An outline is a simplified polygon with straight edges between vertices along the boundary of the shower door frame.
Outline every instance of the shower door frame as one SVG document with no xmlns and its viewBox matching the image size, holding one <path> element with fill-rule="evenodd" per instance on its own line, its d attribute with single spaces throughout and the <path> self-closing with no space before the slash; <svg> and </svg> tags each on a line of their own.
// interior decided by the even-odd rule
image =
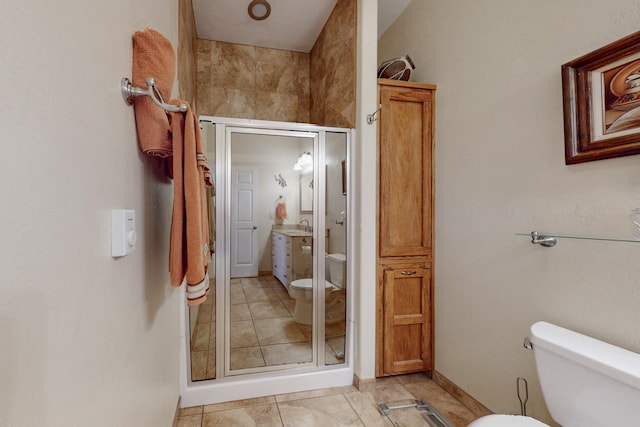
<svg viewBox="0 0 640 427">
<path fill-rule="evenodd" d="M 228 291 L 229 283 L 228 256 L 219 256 L 220 252 L 228 254 L 230 245 L 227 233 L 229 217 L 228 206 L 230 194 L 228 174 L 231 164 L 227 135 L 230 129 L 243 129 L 250 133 L 258 133 L 265 130 L 278 134 L 290 132 L 295 136 L 299 133 L 315 133 L 314 152 L 322 154 L 314 156 L 314 180 L 325 180 L 325 138 L 327 133 L 341 133 L 345 135 L 346 172 L 349 177 L 353 146 L 354 129 L 325 127 L 307 124 L 204 116 L 200 116 L 200 120 L 215 124 L 216 154 L 215 181 L 216 185 L 216 201 L 224 201 L 216 207 L 216 255 L 215 259 L 216 289 L 216 314 L 224 317 L 224 322 L 216 321 L 216 379 L 196 381 L 191 380 L 189 323 L 187 303 L 181 303 L 182 350 L 180 356 L 180 369 L 181 407 L 199 405 L 328 387 L 350 385 L 353 381 L 353 324 L 352 320 L 354 299 L 351 262 L 353 258 L 351 244 L 353 230 L 348 219 L 346 223 L 347 285 L 347 305 L 345 323 L 345 363 L 334 365 L 324 365 L 325 332 L 324 322 L 313 321 L 313 362 L 298 367 L 287 365 L 286 369 L 276 369 L 244 374 L 229 374 L 229 362 L 227 358 L 229 339 L 228 329 L 229 300 L 224 297 Z M 318 197 L 319 191 L 314 191 L 314 203 L 313 226 L 317 236 L 325 227 L 325 197 Z M 317 286 L 314 290 L 314 300 L 318 301 L 315 319 L 324 319 L 324 290 Z M 324 268 L 320 270 L 317 266 L 325 264 L 317 258 L 314 263 L 314 278 L 317 283 L 324 283 Z M 352 211 L 351 180 L 347 179 L 346 204 L 347 219 Z M 315 238 L 314 243 L 314 253 L 323 254 L 325 250 L 324 239 Z M 181 291 L 184 296 L 184 286 Z"/>
</svg>

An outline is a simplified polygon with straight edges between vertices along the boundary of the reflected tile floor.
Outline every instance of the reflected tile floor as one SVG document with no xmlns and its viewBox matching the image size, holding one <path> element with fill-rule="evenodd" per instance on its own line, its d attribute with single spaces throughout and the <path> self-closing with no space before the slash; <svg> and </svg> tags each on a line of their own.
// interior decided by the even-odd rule
<svg viewBox="0 0 640 427">
<path fill-rule="evenodd" d="M 311 361 L 312 343 L 312 333 L 311 326 L 296 323 L 292 318 L 296 300 L 291 298 L 282 284 L 274 276 L 261 276 L 230 280 L 230 316 L 231 334 L 230 365 L 231 369 L 244 369 L 278 365 L 286 363 L 302 363 Z M 215 281 L 211 278 L 209 298 L 200 306 L 191 347 L 192 378 L 195 381 L 215 378 Z M 325 325 L 325 356 L 326 364 L 336 364 L 343 363 L 345 321 Z"/>
<path fill-rule="evenodd" d="M 431 404 L 456 427 L 465 427 L 478 417 L 435 383 L 426 374 L 411 374 L 400 376 L 377 379 L 374 391 L 361 392 L 352 386 L 332 388 L 272 396 L 180 409 L 177 427 L 242 426 L 275 426 L 318 427 L 347 426 L 394 427 L 430 427 L 415 408 L 392 410 L 387 417 L 379 412 L 376 403 L 382 401 L 387 403 L 411 399 L 423 399 Z"/>
</svg>

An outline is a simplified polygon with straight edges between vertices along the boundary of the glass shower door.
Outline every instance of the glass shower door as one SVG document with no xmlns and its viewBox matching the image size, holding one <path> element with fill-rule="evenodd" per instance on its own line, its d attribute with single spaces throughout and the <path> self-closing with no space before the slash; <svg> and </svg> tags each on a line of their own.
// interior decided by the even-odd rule
<svg viewBox="0 0 640 427">
<path fill-rule="evenodd" d="M 229 276 L 227 308 L 228 322 L 225 375 L 236 375 L 312 365 L 314 361 L 313 327 L 314 241 L 314 154 L 318 139 L 318 133 L 284 131 L 230 127 L 226 131 L 228 163 L 230 169 L 229 202 Z"/>
<path fill-rule="evenodd" d="M 218 379 L 226 377 L 251 378 L 251 374 L 308 372 L 324 365 L 344 365 L 348 359 L 347 320 L 347 251 L 348 132 L 318 130 L 265 128 L 244 123 L 202 123 L 203 137 L 209 145 L 208 159 L 215 162 L 216 194 L 212 201 L 216 209 L 216 254 L 210 267 L 211 289 L 207 302 L 190 312 L 191 381 Z"/>
</svg>

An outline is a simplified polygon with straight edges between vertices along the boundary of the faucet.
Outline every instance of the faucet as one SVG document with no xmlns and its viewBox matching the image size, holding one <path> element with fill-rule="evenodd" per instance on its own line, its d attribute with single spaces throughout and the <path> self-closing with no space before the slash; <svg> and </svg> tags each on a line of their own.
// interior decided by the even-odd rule
<svg viewBox="0 0 640 427">
<path fill-rule="evenodd" d="M 304 218 L 306 219 L 302 219 L 300 222 L 300 223 L 302 226 L 303 222 L 306 222 L 306 225 L 304 225 L 304 230 L 305 232 L 309 232 L 309 229 L 310 227 L 308 219 Z"/>
</svg>

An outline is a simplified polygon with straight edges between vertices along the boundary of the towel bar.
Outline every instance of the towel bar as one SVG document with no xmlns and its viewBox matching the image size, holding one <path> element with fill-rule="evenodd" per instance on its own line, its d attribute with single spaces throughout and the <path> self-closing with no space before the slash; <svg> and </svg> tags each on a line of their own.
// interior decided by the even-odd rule
<svg viewBox="0 0 640 427">
<path fill-rule="evenodd" d="M 121 81 L 121 93 L 127 105 L 132 105 L 136 97 L 141 96 L 149 96 L 154 103 L 168 112 L 186 112 L 188 108 L 186 104 L 181 102 L 178 106 L 169 105 L 165 103 L 155 85 L 155 80 L 151 77 L 146 78 L 148 89 L 142 89 L 138 87 L 134 87 L 131 82 L 126 76 Z"/>
</svg>

